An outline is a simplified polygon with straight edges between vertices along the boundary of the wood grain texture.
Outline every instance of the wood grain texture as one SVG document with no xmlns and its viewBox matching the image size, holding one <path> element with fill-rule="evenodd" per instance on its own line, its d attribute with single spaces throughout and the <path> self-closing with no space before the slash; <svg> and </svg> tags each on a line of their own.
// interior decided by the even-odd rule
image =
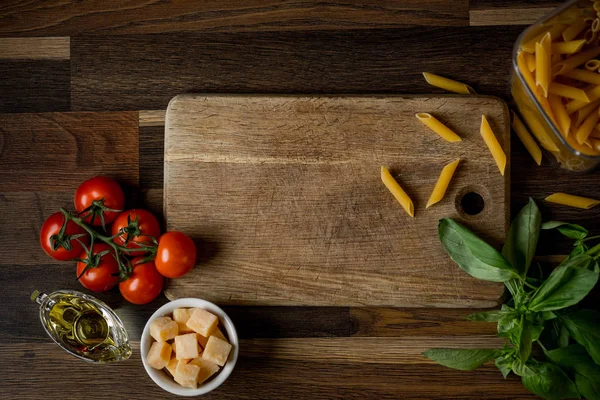
<svg viewBox="0 0 600 400">
<path fill-rule="evenodd" d="M 420 72 L 427 71 L 440 74 L 472 84 L 480 93 L 507 96 L 513 45 L 523 27 L 504 27 L 402 28 L 390 30 L 316 32 L 242 33 L 233 34 L 207 33 L 202 35 L 180 34 L 73 37 L 71 43 L 72 73 L 72 106 L 74 110 L 116 110 L 165 109 L 172 96 L 189 92 L 255 93 L 445 93 L 426 84 Z M 483 60 L 494 60 L 492 68 Z M 494 37 L 494 46 L 489 43 L 490 37 Z M 460 62 L 456 61 L 456 54 L 460 54 Z"/>
<path fill-rule="evenodd" d="M 40 38 L 0 38 L 0 59 L 33 60 L 70 60 L 70 37 L 42 37 Z"/>
<path fill-rule="evenodd" d="M 0 113 L 38 112 L 69 111 L 71 106 L 70 101 L 70 65 L 69 61 L 45 60 L 0 60 L 0 108 Z"/>
<path fill-rule="evenodd" d="M 536 7 L 534 8 L 502 8 L 492 9 L 470 10 L 469 15 L 469 21 L 471 26 L 518 25 L 531 25 L 541 18 L 550 13 L 556 8 L 552 7 Z"/>
<path fill-rule="evenodd" d="M 85 179 L 101 173 L 117 178 L 127 184 L 133 185 L 138 183 L 138 113 L 134 112 L 124 113 L 53 113 L 31 114 L 10 114 L 0 115 L 0 185 L 1 192 L 72 191 Z"/>
<path fill-rule="evenodd" d="M 199 249 L 208 248 L 211 254 L 200 253 L 199 266 L 186 276 L 169 282 L 167 297 L 204 297 L 221 304 L 272 305 L 387 305 L 400 306 L 483 307 L 496 305 L 504 287 L 472 279 L 451 262 L 437 241 L 437 221 L 446 215 L 460 219 L 497 244 L 504 238 L 508 216 L 508 182 L 500 175 L 478 131 L 482 113 L 488 117 L 509 155 L 506 105 L 496 98 L 469 96 L 423 97 L 380 97 L 206 96 L 181 96 L 170 101 L 165 130 L 165 213 L 168 229 L 185 231 L 199 241 Z M 379 166 L 388 165 L 415 202 L 416 219 L 407 216 L 380 181 Z M 444 164 L 459 157 L 463 160 L 444 201 L 426 211 L 424 206 Z M 432 112 L 464 138 L 460 144 L 445 142 L 422 125 L 414 116 L 418 112 Z M 469 217 L 460 206 L 461 196 L 470 191 L 480 192 L 486 204 L 483 213 Z"/>
<path fill-rule="evenodd" d="M 494 399 L 534 399 L 522 386 L 520 380 L 513 376 L 505 381 L 493 366 L 487 365 L 478 369 L 478 374 L 462 371 L 453 371 L 440 366 L 425 364 L 371 364 L 363 362 L 305 361 L 295 360 L 297 353 L 281 354 L 280 358 L 272 358 L 268 340 L 251 350 L 252 356 L 241 356 L 232 375 L 223 386 L 203 397 L 210 399 L 254 399 L 277 398 L 326 399 L 337 398 L 384 399 L 445 399 L 468 399 L 479 400 L 491 393 Z M 65 353 L 52 343 L 36 343 L 24 342 L 0 347 L 0 357 L 13 367 L 6 370 L 0 392 L 1 398 L 17 398 L 21 399 L 58 398 L 83 399 L 82 386 L 94 391 L 94 398 L 103 399 L 125 398 L 122 394 L 106 388 L 114 387 L 115 377 L 124 382 L 131 382 L 126 397 L 133 400 L 165 399 L 168 395 L 152 382 L 141 366 L 138 343 L 133 341 L 133 358 L 121 363 L 100 367 L 84 363 Z M 242 341 L 241 348 L 251 349 L 255 341 Z M 274 339 L 272 344 L 276 349 L 281 347 L 282 340 Z M 78 372 L 59 374 L 57 370 Z M 423 385 L 423 377 L 427 377 L 427 385 Z M 28 381 L 21 378 L 25 375 L 29 376 Z M 41 379 L 51 375 L 53 379 Z"/>
<path fill-rule="evenodd" d="M 118 0 L 110 0 L 99 2 L 86 2 L 53 0 L 42 3 L 5 0 L 0 7 L 0 35 L 39 36 L 67 36 L 83 34 L 139 34 L 190 31 L 214 32 L 305 30 L 338 30 L 376 28 L 391 28 L 409 25 L 440 26 L 468 25 L 468 0 L 405 0 L 401 2 L 390 0 L 379 1 L 371 0 L 333 0 L 326 2 L 307 0 L 263 1 L 257 0 L 243 1 L 204 1 L 192 0 L 180 1 L 175 5 L 163 2 L 136 0 L 125 3 Z"/>
<path fill-rule="evenodd" d="M 139 110 L 139 127 L 164 127 L 166 110 Z"/>
</svg>

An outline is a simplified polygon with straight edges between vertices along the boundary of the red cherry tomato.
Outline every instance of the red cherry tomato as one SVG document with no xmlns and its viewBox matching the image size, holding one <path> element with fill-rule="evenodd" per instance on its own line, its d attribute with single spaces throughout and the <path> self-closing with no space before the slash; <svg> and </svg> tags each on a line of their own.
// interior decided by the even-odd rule
<svg viewBox="0 0 600 400">
<path fill-rule="evenodd" d="M 121 213 L 114 221 L 112 228 L 112 236 L 117 235 L 120 231 L 124 233 L 114 239 L 115 243 L 121 246 L 124 246 L 130 249 L 140 248 L 139 244 L 151 243 L 151 236 L 157 240 L 160 238 L 160 226 L 158 221 L 155 216 L 148 211 L 141 209 L 133 209 Z M 144 250 L 126 253 L 131 256 L 139 256 L 148 252 Z M 137 227 L 135 222 L 137 218 Z"/>
<path fill-rule="evenodd" d="M 74 235 L 81 235 L 78 239 L 87 246 L 90 240 L 89 236 L 84 229 L 72 221 L 68 221 L 63 238 L 64 242 L 61 244 L 61 240 L 58 236 L 65 219 L 64 215 L 60 212 L 56 212 L 47 218 L 41 228 L 40 235 L 40 242 L 43 249 L 47 254 L 56 260 L 65 261 L 77 258 L 84 250 L 81 244 L 76 239 L 69 239 Z M 64 247 L 70 247 L 70 250 Z"/>
<path fill-rule="evenodd" d="M 156 267 L 159 273 L 166 277 L 173 278 L 181 277 L 191 270 L 194 266 L 196 261 L 196 247 L 192 239 L 187 235 L 181 232 L 175 231 L 164 233 L 160 238 L 155 262 Z"/>
<path fill-rule="evenodd" d="M 111 223 L 119 215 L 120 211 L 124 209 L 125 199 L 123 191 L 117 182 L 110 178 L 102 176 L 97 176 L 83 182 L 77 189 L 74 200 L 75 207 L 78 213 L 80 213 L 92 205 L 91 213 L 83 220 L 95 226 L 102 226 L 102 220 L 101 215 L 103 215 L 105 224 Z M 119 211 L 114 211 L 102 210 L 102 208 L 94 205 L 94 201 L 99 202 L 106 208 Z"/>
<path fill-rule="evenodd" d="M 156 269 L 154 262 L 150 261 L 142 264 L 134 265 L 144 257 L 139 257 L 132 260 L 133 270 L 131 276 L 126 280 L 119 283 L 119 289 L 123 297 L 129 302 L 135 304 L 145 304 L 150 302 L 156 298 L 162 291 L 164 278 Z"/>
<path fill-rule="evenodd" d="M 89 268 L 84 274 L 83 272 L 87 264 L 81 261 L 77 263 L 77 276 L 80 276 L 79 281 L 85 288 L 95 292 L 101 292 L 108 291 L 119 283 L 119 268 L 113 252 L 112 248 L 106 244 L 102 243 L 98 243 L 93 246 L 92 252 L 94 256 L 107 250 L 110 252 L 101 257 L 97 266 Z M 79 258 L 86 259 L 87 255 L 85 252 Z"/>
</svg>

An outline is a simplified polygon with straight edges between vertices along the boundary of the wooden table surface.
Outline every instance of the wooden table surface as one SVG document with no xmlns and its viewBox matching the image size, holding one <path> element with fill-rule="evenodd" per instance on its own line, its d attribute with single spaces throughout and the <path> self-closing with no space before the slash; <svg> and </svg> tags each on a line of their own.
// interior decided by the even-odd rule
<svg viewBox="0 0 600 400">
<path fill-rule="evenodd" d="M 521 30 L 561 2 L 549 0 L 445 0 L 217 1 L 147 1 L 3 0 L 0 4 L 0 368 L 0 399 L 68 399 L 99 398 L 148 399 L 169 397 L 148 378 L 139 359 L 139 336 L 147 319 L 166 299 L 162 297 L 147 306 L 128 306 L 115 291 L 98 296 L 112 305 L 123 318 L 133 343 L 134 355 L 126 362 L 105 366 L 88 365 L 62 352 L 45 334 L 39 321 L 37 306 L 28 300 L 32 290 L 79 289 L 72 263 L 56 263 L 45 255 L 37 243 L 41 222 L 60 206 L 69 206 L 77 183 L 95 174 L 113 175 L 126 187 L 130 206 L 146 206 L 160 215 L 162 207 L 164 111 L 170 98 L 181 93 L 441 93 L 425 84 L 420 73 L 427 70 L 468 82 L 480 92 L 508 99 L 512 46 Z M 241 337 L 241 355 L 232 377 L 206 398 L 239 399 L 293 398 L 297 399 L 364 398 L 381 399 L 510 399 L 533 398 L 513 375 L 507 380 L 490 364 L 474 373 L 455 371 L 430 363 L 418 354 L 427 347 L 451 343 L 467 347 L 497 344 L 494 324 L 468 322 L 464 318 L 472 310 L 321 307 L 227 307 Z M 541 206 L 544 217 L 582 223 L 592 230 L 600 228 L 600 209 L 581 211 L 547 205 L 542 198 L 556 190 L 600 198 L 599 172 L 582 175 L 560 172 L 546 160 L 537 168 L 517 139 L 512 142 L 512 205 L 514 213 L 531 195 Z M 550 254 L 568 250 L 545 245 L 539 251 Z"/>
</svg>

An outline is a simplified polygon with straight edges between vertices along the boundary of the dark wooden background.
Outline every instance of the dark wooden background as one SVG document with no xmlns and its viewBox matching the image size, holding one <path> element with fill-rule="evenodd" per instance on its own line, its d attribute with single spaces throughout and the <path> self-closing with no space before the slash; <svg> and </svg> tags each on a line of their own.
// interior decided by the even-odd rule
<svg viewBox="0 0 600 400">
<path fill-rule="evenodd" d="M 508 100 L 512 45 L 523 28 L 561 3 L 553 0 L 470 0 L 190 1 L 114 0 L 96 1 L 50 0 L 40 1 L 4 0 L 0 2 L 0 278 L 0 399 L 63 399 L 104 398 L 145 399 L 169 397 L 144 372 L 138 351 L 140 331 L 150 314 L 167 300 L 163 297 L 144 307 L 126 305 L 116 291 L 101 295 L 123 317 L 134 346 L 135 355 L 126 362 L 108 366 L 88 365 L 65 354 L 52 343 L 39 324 L 37 306 L 28 300 L 33 289 L 49 291 L 65 288 L 79 289 L 72 263 L 53 262 L 38 246 L 39 229 L 44 219 L 60 206 L 70 206 L 73 193 L 79 182 L 97 173 L 116 177 L 127 189 L 130 206 L 146 206 L 160 215 L 162 206 L 164 109 L 172 96 L 192 92 L 253 93 L 439 93 L 424 83 L 420 73 L 425 70 L 468 82 L 481 93 L 496 95 Z M 413 338 L 426 339 L 431 345 L 443 346 L 445 339 L 467 342 L 475 335 L 495 342 L 495 325 L 464 321 L 470 310 L 365 308 L 227 307 L 239 330 L 243 345 L 239 363 L 230 380 L 207 398 L 248 399 L 281 398 L 327 399 L 331 398 L 508 399 L 532 398 L 513 375 L 506 382 L 491 364 L 473 373 L 445 369 L 423 359 L 413 363 L 402 362 L 403 347 L 410 353 Z M 560 172 L 546 160 L 537 168 L 518 141 L 513 139 L 512 201 L 513 213 L 531 196 L 539 202 L 545 217 L 583 223 L 592 230 L 600 230 L 600 209 L 582 211 L 544 204 L 543 197 L 557 190 L 599 198 L 598 172 L 581 175 Z M 311 338 L 325 347 L 347 348 L 347 353 L 310 351 Z M 565 252 L 569 249 L 545 245 L 539 250 L 547 255 Z M 398 361 L 386 353 L 389 346 L 398 356 Z"/>
</svg>

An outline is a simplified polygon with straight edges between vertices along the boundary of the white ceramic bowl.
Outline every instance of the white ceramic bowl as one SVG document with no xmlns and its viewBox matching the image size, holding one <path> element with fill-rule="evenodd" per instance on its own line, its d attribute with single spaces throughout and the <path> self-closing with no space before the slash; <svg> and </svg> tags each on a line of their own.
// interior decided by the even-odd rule
<svg viewBox="0 0 600 400">
<path fill-rule="evenodd" d="M 144 367 L 146 371 L 153 381 L 164 390 L 176 395 L 185 396 L 197 396 L 205 394 L 220 386 L 231 374 L 235 366 L 238 357 L 239 347 L 239 342 L 236 330 L 231 320 L 224 311 L 213 303 L 201 299 L 193 298 L 182 298 L 170 302 L 162 306 L 154 313 L 146 324 L 142 333 L 141 340 L 141 356 Z M 158 370 L 151 367 L 147 364 L 147 354 L 153 341 L 150 335 L 150 322 L 158 317 L 169 315 L 177 308 L 202 308 L 216 315 L 219 319 L 219 325 L 225 329 L 228 338 L 233 347 L 226 364 L 214 377 L 207 382 L 201 385 L 196 389 L 182 387 L 162 370 Z"/>
</svg>

